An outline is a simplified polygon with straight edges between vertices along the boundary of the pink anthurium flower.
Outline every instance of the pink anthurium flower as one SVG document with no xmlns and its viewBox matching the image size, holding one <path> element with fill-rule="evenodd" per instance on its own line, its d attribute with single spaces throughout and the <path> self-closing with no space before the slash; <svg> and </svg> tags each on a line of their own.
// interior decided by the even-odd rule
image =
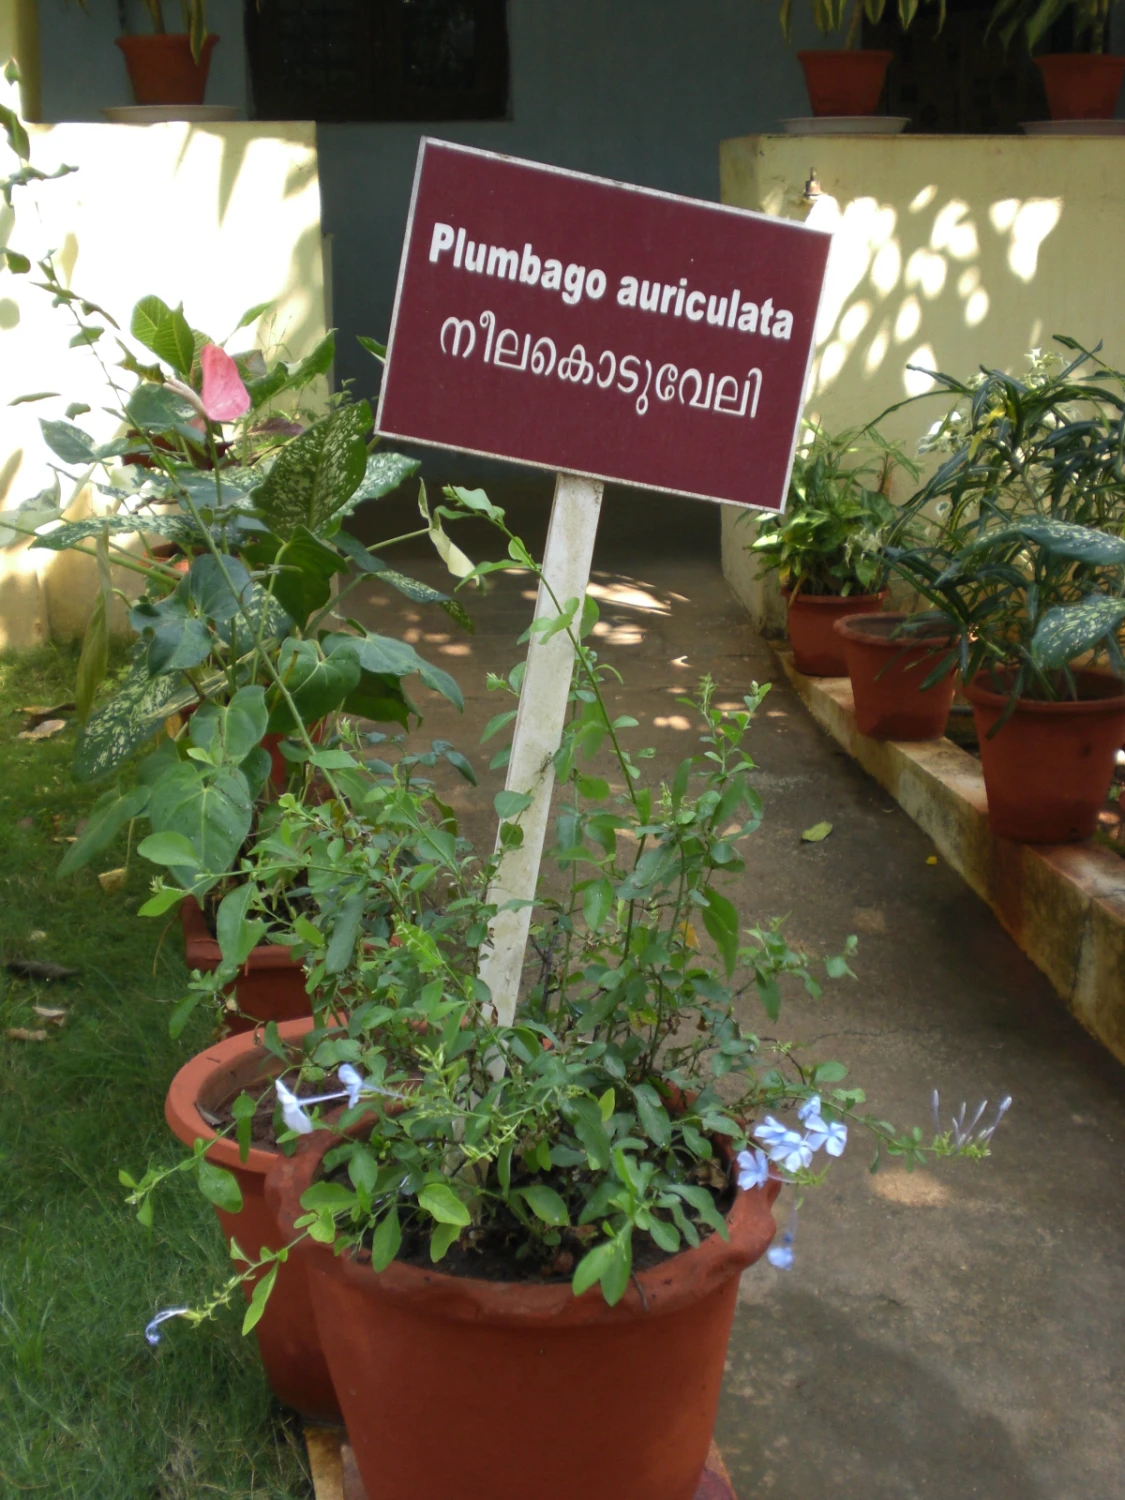
<svg viewBox="0 0 1125 1500">
<path fill-rule="evenodd" d="M 205 414 L 211 420 L 217 422 L 233 421 L 247 412 L 251 405 L 250 397 L 238 371 L 235 361 L 218 345 L 208 344 L 202 348 L 200 356 L 202 371 L 202 403 Z"/>
</svg>

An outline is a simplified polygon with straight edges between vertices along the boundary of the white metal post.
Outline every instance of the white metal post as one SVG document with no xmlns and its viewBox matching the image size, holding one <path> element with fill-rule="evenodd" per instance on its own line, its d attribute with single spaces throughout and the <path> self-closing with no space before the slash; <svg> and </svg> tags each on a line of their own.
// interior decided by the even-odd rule
<svg viewBox="0 0 1125 1500">
<path fill-rule="evenodd" d="M 544 642 L 533 636 L 529 646 L 505 788 L 531 796 L 532 802 L 519 817 L 524 842 L 504 855 L 488 898 L 499 905 L 513 899 L 531 900 L 535 896 L 554 783 L 553 758 L 561 743 L 575 654 L 568 632 L 560 631 Z M 534 618 L 553 615 L 572 598 L 583 601 L 587 588 L 603 492 L 603 483 L 571 475 L 558 474 Z M 480 976 L 490 988 L 500 1025 L 510 1025 L 514 1019 L 531 918 L 531 907 L 501 912 L 494 921 L 480 965 Z M 581 608 L 574 619 L 576 629 L 581 617 Z"/>
</svg>

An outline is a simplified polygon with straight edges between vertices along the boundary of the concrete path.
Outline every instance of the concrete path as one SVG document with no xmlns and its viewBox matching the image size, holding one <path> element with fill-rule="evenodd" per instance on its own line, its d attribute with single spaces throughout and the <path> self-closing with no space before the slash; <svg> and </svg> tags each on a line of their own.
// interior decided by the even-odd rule
<svg viewBox="0 0 1125 1500">
<path fill-rule="evenodd" d="M 753 680 L 775 682 L 751 736 L 766 819 L 749 846 L 739 907 L 748 921 L 790 912 L 790 937 L 816 951 L 833 951 L 848 933 L 858 933 L 857 981 L 830 986 L 820 1006 L 787 1000 L 777 1032 L 847 1064 L 876 1112 L 901 1124 L 930 1124 L 930 1091 L 940 1089 L 944 1111 L 1011 1093 L 1015 1102 L 984 1165 L 948 1163 L 931 1172 L 867 1171 L 871 1153 L 857 1137 L 823 1189 L 806 1195 L 790 1272 L 755 1266 L 744 1278 L 716 1435 L 741 1500 L 1121 1500 L 1125 1493 L 1125 1072 L 1068 1017 L 1052 990 L 950 868 L 927 863 L 933 849 L 906 816 L 810 720 L 725 586 L 718 563 L 717 520 L 711 508 L 609 493 L 595 564 L 595 585 L 602 603 L 599 647 L 626 677 L 615 701 L 641 722 L 632 743 L 657 747 L 654 775 L 669 775 L 696 733 L 675 698 L 709 670 L 726 702 L 737 703 Z M 480 789 L 452 788 L 467 833 L 491 844 L 491 796 L 503 783 L 476 746 L 483 723 L 506 705 L 484 689 L 485 671 L 505 671 L 521 654 L 514 640 L 531 615 L 530 582 L 512 573 L 472 608 L 478 632 L 468 639 L 379 586 L 368 590 L 353 610 L 374 628 L 412 633 L 419 650 L 453 671 L 466 691 L 463 718 L 432 699 L 423 733 L 452 739 L 482 770 Z M 541 533 L 550 486 L 492 493 Z M 399 507 L 364 513 L 364 528 L 386 536 Z M 444 572 L 422 553 L 401 565 L 439 585 Z M 800 831 L 824 819 L 834 830 L 821 845 L 801 844 Z"/>
</svg>

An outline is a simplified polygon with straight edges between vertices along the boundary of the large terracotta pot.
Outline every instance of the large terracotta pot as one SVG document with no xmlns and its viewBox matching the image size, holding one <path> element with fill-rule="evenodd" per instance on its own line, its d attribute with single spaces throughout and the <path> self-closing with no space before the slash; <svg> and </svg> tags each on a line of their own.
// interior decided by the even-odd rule
<svg viewBox="0 0 1125 1500">
<path fill-rule="evenodd" d="M 833 629 L 836 620 L 851 615 L 877 613 L 886 597 L 885 591 L 877 595 L 852 594 L 846 597 L 834 595 L 809 595 L 784 589 L 788 610 L 788 631 L 797 670 L 807 675 L 841 677 L 847 674 L 842 642 Z"/>
<path fill-rule="evenodd" d="M 212 51 L 220 37 L 210 33 L 204 40 L 199 63 L 194 61 L 187 33 L 156 35 L 123 35 L 115 39 L 124 56 L 137 105 L 201 105 L 204 101 Z"/>
<path fill-rule="evenodd" d="M 233 985 L 240 1013 L 225 1013 L 225 1028 L 230 1035 L 244 1033 L 270 1021 L 284 1022 L 312 1016 L 311 1001 L 305 987 L 304 967 L 292 960 L 289 947 L 264 943 L 253 949 Z M 181 923 L 185 941 L 185 959 L 188 968 L 212 973 L 221 963 L 221 951 L 218 942 L 211 934 L 202 911 L 196 900 L 188 895 L 181 904 Z"/>
<path fill-rule="evenodd" d="M 815 116 L 869 116 L 876 114 L 888 66 L 893 59 L 893 52 L 877 50 L 848 49 L 799 51 L 797 55 L 804 71 L 812 111 Z"/>
<path fill-rule="evenodd" d="M 1113 777 L 1116 754 L 1125 736 L 1125 686 L 1109 673 L 1089 669 L 1075 673 L 1081 698 L 1075 702 L 1043 702 L 1021 699 L 1008 721 L 989 740 L 988 731 L 997 723 L 1009 700 L 987 686 L 981 673 L 963 688 L 974 710 L 988 803 L 990 827 L 1001 836 L 1032 843 L 1065 843 L 1085 839 L 1094 832 Z"/>
<path fill-rule="evenodd" d="M 919 742 L 943 736 L 955 689 L 955 672 L 951 670 L 939 681 L 921 692 L 920 687 L 947 654 L 951 640 L 939 625 L 926 639 L 895 637 L 896 628 L 909 617 L 900 613 L 888 612 L 838 618 L 832 627 L 841 640 L 852 689 L 858 731 L 872 738 Z"/>
<path fill-rule="evenodd" d="M 617 1307 L 607 1307 L 597 1286 L 576 1299 L 568 1284 L 492 1283 L 394 1263 L 378 1275 L 354 1256 L 305 1240 L 298 1253 L 307 1265 L 318 1325 L 362 1478 L 370 1496 L 389 1500 L 692 1500 L 707 1459 L 740 1273 L 764 1253 L 776 1231 L 770 1208 L 779 1186 L 739 1194 L 729 1217 L 730 1242 L 717 1236 L 638 1275 Z M 293 1158 L 276 1161 L 266 1195 L 284 1234 L 301 1214 L 299 1199 L 315 1178 L 332 1138 L 325 1131 L 304 1140 Z"/>
<path fill-rule="evenodd" d="M 230 1037 L 193 1058 L 176 1074 L 166 1099 L 165 1116 L 172 1131 L 189 1148 L 200 1138 L 213 1141 L 206 1159 L 233 1172 L 242 1192 L 243 1208 L 237 1215 L 214 1209 L 228 1242 L 233 1236 L 243 1251 L 256 1258 L 262 1246 L 277 1250 L 295 1236 L 281 1234 L 264 1194 L 266 1174 L 282 1153 L 253 1146 L 243 1162 L 234 1138 L 220 1138 L 199 1113 L 199 1105 L 213 1113 L 253 1083 L 280 1070 L 278 1062 L 251 1034 Z M 255 1333 L 269 1382 L 278 1399 L 311 1419 L 339 1422 L 340 1413 L 315 1323 L 304 1262 L 292 1256 L 279 1269 L 277 1280 Z M 297 1041 L 313 1025 L 311 1019 L 282 1024 L 279 1028 L 282 1041 Z M 252 1282 L 243 1285 L 248 1300 Z"/>
<path fill-rule="evenodd" d="M 1125 71 L 1125 56 L 1102 54 L 1073 53 L 1038 56 L 1035 61 L 1042 75 L 1052 120 L 1110 119 L 1114 117 Z"/>
</svg>

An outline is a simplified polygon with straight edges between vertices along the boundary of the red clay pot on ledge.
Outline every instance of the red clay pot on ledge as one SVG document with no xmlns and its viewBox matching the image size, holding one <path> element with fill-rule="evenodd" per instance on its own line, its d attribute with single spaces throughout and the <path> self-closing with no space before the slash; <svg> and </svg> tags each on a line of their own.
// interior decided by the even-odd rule
<svg viewBox="0 0 1125 1500">
<path fill-rule="evenodd" d="M 1107 672 L 1089 669 L 1075 673 L 1081 696 L 1078 701 L 1049 702 L 1021 699 L 1009 719 L 990 740 L 986 733 L 998 721 L 1008 701 L 1004 695 L 990 689 L 983 673 L 963 687 L 972 706 L 978 735 L 991 829 L 998 835 L 1027 843 L 1073 843 L 1092 836 L 1112 781 L 1117 751 L 1125 737 L 1125 684 Z"/>
<path fill-rule="evenodd" d="M 789 638 L 797 670 L 806 675 L 840 677 L 847 675 L 842 641 L 832 629 L 836 620 L 853 615 L 868 615 L 879 612 L 887 596 L 886 590 L 876 595 L 856 594 L 847 596 L 831 595 L 809 595 L 784 588 L 781 592 L 787 601 Z"/>
<path fill-rule="evenodd" d="M 115 38 L 116 44 L 123 52 L 136 103 L 140 105 L 201 105 L 204 101 L 212 51 L 220 37 L 211 33 L 205 38 L 198 64 L 193 58 L 188 34 L 181 33 L 156 35 L 125 35 Z"/>
<path fill-rule="evenodd" d="M 318 1327 L 363 1482 L 377 1500 L 418 1500 L 419 1496 L 475 1500 L 693 1500 L 707 1459 L 740 1273 L 764 1254 L 776 1230 L 770 1208 L 779 1185 L 739 1194 L 729 1215 L 730 1241 L 713 1234 L 695 1248 L 638 1273 L 620 1303 L 610 1309 L 597 1286 L 576 1298 L 568 1284 L 486 1282 L 395 1262 L 378 1275 L 353 1255 L 307 1241 L 296 1254 L 306 1264 Z M 333 1138 L 323 1131 L 302 1141 L 294 1158 L 278 1158 L 267 1182 L 267 1200 L 284 1235 L 302 1213 L 298 1199 L 315 1179 Z"/>
<path fill-rule="evenodd" d="M 956 672 L 951 670 L 939 681 L 921 692 L 920 685 L 937 668 L 951 641 L 939 626 L 927 637 L 895 637 L 896 628 L 909 617 L 900 613 L 890 612 L 837 618 L 833 628 L 842 641 L 847 670 L 852 686 L 857 728 L 863 734 L 876 739 L 916 742 L 942 738 L 955 691 Z"/>
<path fill-rule="evenodd" d="M 1042 75 L 1052 120 L 1110 119 L 1115 116 L 1125 70 L 1125 56 L 1085 53 L 1043 55 L 1034 59 Z"/>
<path fill-rule="evenodd" d="M 797 55 L 804 71 L 813 116 L 870 116 L 876 113 L 882 92 L 887 69 L 894 56 L 890 51 L 856 49 L 799 51 Z"/>
<path fill-rule="evenodd" d="M 233 1138 L 220 1138 L 199 1113 L 199 1105 L 213 1113 L 252 1083 L 279 1070 L 279 1062 L 247 1033 L 221 1041 L 189 1061 L 174 1077 L 166 1100 L 165 1117 L 175 1136 L 190 1148 L 198 1138 L 213 1140 L 206 1159 L 233 1172 L 244 1198 L 241 1212 L 233 1215 L 214 1209 L 228 1243 L 233 1236 L 246 1253 L 256 1258 L 262 1245 L 276 1250 L 287 1243 L 266 1203 L 264 1191 L 266 1175 L 281 1153 L 252 1145 L 244 1163 Z M 279 1267 L 277 1281 L 255 1333 L 270 1386 L 279 1400 L 306 1416 L 320 1421 L 339 1422 L 340 1412 L 316 1328 L 304 1263 L 292 1257 Z M 297 1041 L 313 1024 L 311 1019 L 282 1024 L 279 1028 L 282 1041 Z M 248 1300 L 253 1284 L 243 1284 Z"/>
<path fill-rule="evenodd" d="M 228 1013 L 225 1023 L 228 1034 L 237 1035 L 269 1021 L 284 1022 L 310 1017 L 312 1013 L 311 1000 L 305 988 L 304 968 L 290 957 L 290 948 L 263 943 L 252 950 L 234 985 L 240 1013 Z M 209 929 L 202 909 L 193 897 L 187 895 L 181 905 L 181 922 L 185 943 L 185 961 L 189 969 L 213 972 L 221 963 L 221 949 Z"/>
</svg>

